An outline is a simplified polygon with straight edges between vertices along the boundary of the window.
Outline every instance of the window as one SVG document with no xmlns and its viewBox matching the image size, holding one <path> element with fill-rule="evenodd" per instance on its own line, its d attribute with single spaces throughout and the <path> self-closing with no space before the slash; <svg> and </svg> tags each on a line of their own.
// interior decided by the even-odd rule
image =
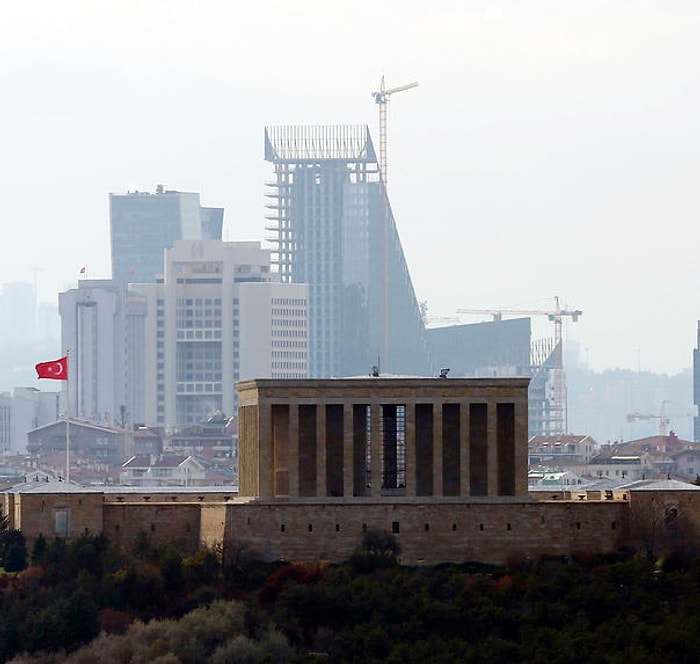
<svg viewBox="0 0 700 664">
<path fill-rule="evenodd" d="M 64 537 L 68 536 L 69 530 L 69 508 L 58 508 L 54 510 L 54 535 Z"/>
</svg>

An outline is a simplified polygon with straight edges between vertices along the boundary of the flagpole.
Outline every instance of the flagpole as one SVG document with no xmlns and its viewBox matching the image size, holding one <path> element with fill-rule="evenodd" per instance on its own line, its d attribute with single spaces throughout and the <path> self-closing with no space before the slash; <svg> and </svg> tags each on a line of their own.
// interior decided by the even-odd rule
<svg viewBox="0 0 700 664">
<path fill-rule="evenodd" d="M 66 365 L 67 369 L 66 376 L 66 482 L 70 482 L 70 436 L 69 432 L 70 420 L 70 394 L 69 387 L 70 381 L 69 377 L 70 369 L 70 364 L 67 358 Z M 69 355 L 69 349 L 66 352 L 66 359 Z"/>
</svg>

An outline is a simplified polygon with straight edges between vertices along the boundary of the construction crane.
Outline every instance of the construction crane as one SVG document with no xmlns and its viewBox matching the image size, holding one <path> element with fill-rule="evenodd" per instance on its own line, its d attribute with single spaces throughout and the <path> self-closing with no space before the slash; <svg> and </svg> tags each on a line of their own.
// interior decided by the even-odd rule
<svg viewBox="0 0 700 664">
<path fill-rule="evenodd" d="M 561 342 L 562 338 L 562 318 L 569 317 L 576 323 L 583 312 L 579 310 L 562 309 L 560 306 L 559 297 L 555 295 L 555 308 L 552 310 L 505 310 L 483 309 L 458 309 L 456 313 L 461 314 L 477 314 L 490 315 L 497 321 L 502 320 L 503 315 L 514 316 L 525 316 L 546 315 L 550 322 L 554 322 L 555 330 L 555 346 Z"/>
<path fill-rule="evenodd" d="M 563 365 L 562 340 L 562 323 L 564 318 L 569 317 L 573 322 L 577 322 L 582 314 L 582 310 L 561 309 L 559 297 L 556 295 L 554 309 L 546 310 L 529 309 L 519 310 L 477 309 L 456 309 L 458 314 L 492 315 L 494 321 L 500 321 L 505 316 L 535 316 L 542 315 L 547 316 L 548 320 L 554 323 L 554 337 L 552 381 L 553 385 L 553 396 L 548 425 L 549 433 L 556 434 L 565 434 L 566 398 L 566 389 Z"/>
<path fill-rule="evenodd" d="M 424 317 L 425 326 L 434 325 L 438 325 L 442 323 L 458 324 L 462 321 L 459 317 L 441 317 L 428 316 Z"/>
<path fill-rule="evenodd" d="M 631 422 L 639 420 L 659 419 L 659 433 L 662 437 L 667 435 L 667 426 L 669 423 L 669 419 L 666 414 L 666 404 L 671 402 L 664 400 L 661 405 L 661 414 L 656 414 L 644 413 L 637 411 L 627 414 L 627 422 Z"/>
<path fill-rule="evenodd" d="M 387 107 L 391 95 L 403 91 L 419 86 L 417 82 L 410 83 L 405 85 L 387 89 L 385 85 L 384 75 L 381 78 L 379 91 L 372 92 L 372 96 L 379 107 L 379 158 L 380 176 L 386 188 L 388 179 L 387 146 Z"/>
<path fill-rule="evenodd" d="M 389 235 L 389 205 L 387 195 L 388 168 L 387 157 L 387 108 L 390 97 L 396 93 L 419 86 L 417 82 L 386 89 L 384 76 L 382 76 L 379 91 L 373 92 L 372 96 L 379 107 L 379 131 L 380 135 L 379 168 L 381 181 L 383 185 L 383 196 L 384 212 L 382 258 L 383 263 L 382 270 L 381 324 L 381 357 L 388 362 L 389 348 L 389 316 L 388 311 L 389 293 L 388 259 Z"/>
<path fill-rule="evenodd" d="M 685 412 L 668 412 L 667 406 L 672 403 L 670 400 L 662 400 L 659 413 L 649 413 L 637 411 L 627 414 L 626 418 L 628 423 L 638 420 L 644 420 L 659 419 L 659 435 L 665 437 L 668 433 L 668 428 L 671 423 L 672 418 L 675 420 L 682 418 L 691 418 L 695 417 L 695 407 Z"/>
</svg>

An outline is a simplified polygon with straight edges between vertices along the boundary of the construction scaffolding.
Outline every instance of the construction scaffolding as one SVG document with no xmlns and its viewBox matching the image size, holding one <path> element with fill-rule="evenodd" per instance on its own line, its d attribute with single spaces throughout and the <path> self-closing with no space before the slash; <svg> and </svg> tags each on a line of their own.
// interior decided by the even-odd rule
<svg viewBox="0 0 700 664">
<path fill-rule="evenodd" d="M 425 330 L 368 127 L 360 125 L 312 126 L 266 127 L 265 132 L 265 158 L 274 164 L 275 179 L 266 184 L 266 230 L 271 234 L 265 239 L 273 245 L 272 261 L 283 282 L 309 283 L 309 350 L 311 378 L 364 374 L 375 364 L 385 371 L 426 375 L 429 370 Z"/>
</svg>

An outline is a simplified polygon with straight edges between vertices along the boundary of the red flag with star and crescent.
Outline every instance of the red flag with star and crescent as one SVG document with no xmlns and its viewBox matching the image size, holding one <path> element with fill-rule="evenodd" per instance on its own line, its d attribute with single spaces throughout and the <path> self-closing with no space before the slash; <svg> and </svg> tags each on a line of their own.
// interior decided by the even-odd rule
<svg viewBox="0 0 700 664">
<path fill-rule="evenodd" d="M 37 363 L 35 366 L 38 378 L 61 380 L 68 380 L 67 365 L 67 355 L 61 358 L 53 361 Z"/>
</svg>

